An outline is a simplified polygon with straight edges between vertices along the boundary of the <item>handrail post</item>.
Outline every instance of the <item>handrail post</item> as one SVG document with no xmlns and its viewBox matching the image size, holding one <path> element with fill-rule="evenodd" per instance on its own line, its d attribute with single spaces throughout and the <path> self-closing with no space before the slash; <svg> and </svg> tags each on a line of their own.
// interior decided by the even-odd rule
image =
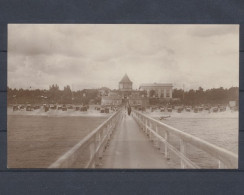
<svg viewBox="0 0 244 195">
<path fill-rule="evenodd" d="M 149 120 L 145 119 L 146 120 L 145 124 L 146 130 L 145 128 L 146 132 L 145 130 L 147 136 L 148 134 L 148 121 Z"/>
<path fill-rule="evenodd" d="M 160 153 L 164 153 L 164 148 L 165 146 L 163 142 L 161 141 L 160 140 L 159 145 Z"/>
<path fill-rule="evenodd" d="M 90 166 L 88 167 L 95 168 L 95 161 L 94 163 L 95 159 L 94 160 L 95 156 L 95 140 L 96 142 L 95 138 L 95 136 L 92 141 L 89 145 L 89 147 L 90 159 L 89 157 Z"/>
<path fill-rule="evenodd" d="M 159 149 L 160 147 L 159 143 L 159 139 L 155 136 L 154 137 L 155 147 Z M 158 126 L 156 123 L 155 131 L 158 136 Z"/>
<path fill-rule="evenodd" d="M 183 139 L 180 139 L 180 153 L 185 156 L 185 151 L 186 145 Z M 183 160 L 184 159 L 180 159 L 181 163 L 181 168 L 185 169 L 183 168 L 185 168 L 185 164 Z"/>
<path fill-rule="evenodd" d="M 109 143 L 110 137 L 110 131 L 111 127 L 110 129 L 110 123 L 108 123 L 107 126 L 107 139 Z"/>
<path fill-rule="evenodd" d="M 143 131 L 146 132 L 146 120 L 142 115 L 142 121 L 143 127 Z"/>
<path fill-rule="evenodd" d="M 104 148 L 106 149 L 108 145 L 109 137 L 109 128 L 107 123 L 104 128 L 104 138 L 106 141 L 105 142 L 106 144 Z"/>
<path fill-rule="evenodd" d="M 99 134 L 99 145 L 101 145 L 101 147 L 98 152 L 98 158 L 101 159 L 102 157 L 103 152 L 104 148 L 104 146 L 100 144 L 102 144 L 101 140 L 102 142 L 103 139 L 103 128 Z M 101 135 L 102 135 L 102 136 L 101 137 Z"/>
<path fill-rule="evenodd" d="M 142 116 L 138 116 L 137 120 L 138 120 L 139 123 L 142 130 L 143 132 L 145 128 L 144 125 L 145 127 L 144 123 L 143 118 Z"/>
<path fill-rule="evenodd" d="M 94 160 L 95 158 L 95 166 L 98 166 L 99 164 L 99 152 L 98 148 L 100 145 L 101 140 L 100 136 L 100 132 L 98 132 L 95 136 L 95 155 Z"/>
<path fill-rule="evenodd" d="M 169 160 L 170 159 L 169 155 L 168 146 L 167 145 L 169 137 L 169 134 L 166 130 L 165 133 L 165 142 L 166 140 L 165 147 L 165 153 L 164 151 L 166 159 Z"/>
<path fill-rule="evenodd" d="M 152 131 L 151 133 L 152 129 L 152 123 L 153 122 L 149 121 L 149 129 L 150 127 L 149 132 L 149 140 L 152 141 L 153 141 L 152 136 Z"/>
<path fill-rule="evenodd" d="M 107 142 L 107 136 L 106 138 L 107 131 L 107 127 L 106 126 L 102 128 L 100 136 L 101 141 L 101 145 L 102 144 L 98 154 L 100 160 L 101 158 L 102 160 L 104 150 L 105 150 L 107 146 L 106 147 Z M 104 141 L 105 139 L 106 141 Z"/>
</svg>

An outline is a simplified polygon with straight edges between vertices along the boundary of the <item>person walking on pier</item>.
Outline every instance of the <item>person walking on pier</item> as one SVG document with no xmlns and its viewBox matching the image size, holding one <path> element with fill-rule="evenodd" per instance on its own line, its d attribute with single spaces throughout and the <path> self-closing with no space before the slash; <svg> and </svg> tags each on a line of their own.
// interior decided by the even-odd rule
<svg viewBox="0 0 244 195">
<path fill-rule="evenodd" d="M 131 108 L 129 104 L 127 108 L 128 112 L 129 117 L 131 113 Z"/>
</svg>

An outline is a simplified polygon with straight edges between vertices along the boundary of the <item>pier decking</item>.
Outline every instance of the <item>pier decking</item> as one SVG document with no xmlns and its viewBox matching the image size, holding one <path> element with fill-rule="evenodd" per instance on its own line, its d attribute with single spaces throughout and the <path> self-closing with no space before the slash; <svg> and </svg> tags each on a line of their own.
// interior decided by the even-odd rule
<svg viewBox="0 0 244 195">
<path fill-rule="evenodd" d="M 102 163 L 100 167 L 103 168 L 140 168 L 138 169 L 147 168 L 158 168 L 162 169 L 169 168 L 167 161 L 163 156 L 152 144 L 144 133 L 140 129 L 137 123 L 132 117 L 127 115 L 123 117 L 123 118 L 118 125 L 110 142 L 108 147 L 103 156 Z"/>
</svg>

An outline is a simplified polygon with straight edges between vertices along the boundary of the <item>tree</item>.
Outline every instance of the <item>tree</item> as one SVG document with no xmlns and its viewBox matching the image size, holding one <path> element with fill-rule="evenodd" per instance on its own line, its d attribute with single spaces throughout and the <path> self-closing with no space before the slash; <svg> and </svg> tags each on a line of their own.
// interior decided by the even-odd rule
<svg viewBox="0 0 244 195">
<path fill-rule="evenodd" d="M 60 92 L 59 87 L 56 83 L 54 86 L 54 84 L 50 86 L 49 87 L 49 99 L 50 99 L 52 103 L 56 103 L 60 101 Z"/>
<path fill-rule="evenodd" d="M 173 98 L 178 98 L 183 99 L 183 95 L 184 91 L 181 89 L 174 89 L 172 93 Z"/>
<path fill-rule="evenodd" d="M 149 95 L 151 96 L 149 97 L 154 97 L 156 93 L 155 90 L 150 90 Z"/>
<path fill-rule="evenodd" d="M 86 89 L 72 92 L 69 85 L 65 86 L 63 90 L 60 90 L 58 84 L 54 84 L 49 86 L 49 90 L 37 89 L 13 89 L 9 87 L 7 88 L 8 92 L 7 100 L 8 104 L 24 104 L 28 103 L 32 104 L 51 103 L 60 103 L 69 104 L 73 103 L 78 104 L 88 104 L 92 99 L 94 103 L 98 103 L 101 101 L 101 97 L 99 97 L 99 89 Z M 212 105 L 221 104 L 227 104 L 231 101 L 238 101 L 239 97 L 239 87 L 232 87 L 228 89 L 224 89 L 223 87 L 204 90 L 201 86 L 196 90 L 191 89 L 185 92 L 181 89 L 173 89 L 173 97 L 181 99 L 182 103 L 191 105 L 208 104 L 214 104 Z M 155 104 L 159 103 L 157 98 L 151 98 L 149 99 L 151 104 Z M 157 93 L 152 89 L 149 94 L 152 97 Z M 147 95 L 146 91 L 140 91 L 139 94 L 142 95 L 142 94 Z M 119 93 L 119 91 L 115 91 L 113 92 Z M 164 102 L 160 100 L 160 104 Z"/>
<path fill-rule="evenodd" d="M 62 98 L 62 103 L 66 104 L 71 103 L 72 103 L 72 93 L 71 89 L 69 85 L 68 85 L 64 87 Z"/>
</svg>

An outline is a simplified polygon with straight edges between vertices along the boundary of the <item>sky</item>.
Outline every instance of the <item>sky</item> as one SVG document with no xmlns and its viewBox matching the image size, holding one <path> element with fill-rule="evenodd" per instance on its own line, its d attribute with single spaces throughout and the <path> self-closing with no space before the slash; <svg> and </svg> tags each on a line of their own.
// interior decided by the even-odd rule
<svg viewBox="0 0 244 195">
<path fill-rule="evenodd" d="M 133 83 L 133 89 L 138 89 L 140 84 L 145 83 L 172 83 L 174 88 L 195 89 L 199 87 L 206 89 L 222 87 L 227 88 L 234 86 L 239 86 L 239 25 L 189 25 L 137 24 L 8 24 L 8 87 L 14 88 L 35 89 L 48 89 L 51 84 L 58 84 L 61 90 L 65 85 L 70 85 L 73 90 L 81 90 L 85 88 L 93 88 L 108 87 L 112 89 L 118 89 L 118 83 L 126 72 Z"/>
</svg>

